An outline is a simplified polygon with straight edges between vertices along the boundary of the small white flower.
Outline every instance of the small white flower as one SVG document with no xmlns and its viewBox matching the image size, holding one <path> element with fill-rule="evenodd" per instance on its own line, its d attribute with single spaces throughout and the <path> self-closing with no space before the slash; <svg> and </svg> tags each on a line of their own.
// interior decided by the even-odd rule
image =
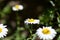
<svg viewBox="0 0 60 40">
<path fill-rule="evenodd" d="M 15 11 L 23 10 L 23 5 L 16 5 L 12 7 L 12 10 Z"/>
<path fill-rule="evenodd" d="M 39 24 L 39 20 L 37 19 L 31 19 L 33 18 L 29 19 L 29 18 L 25 20 L 24 23 L 29 24 Z"/>
<path fill-rule="evenodd" d="M 4 35 L 5 37 L 8 31 L 8 28 L 7 30 L 6 25 L 0 24 L 0 38 L 4 38 Z"/>
<path fill-rule="evenodd" d="M 53 29 L 50 27 L 45 27 L 37 29 L 36 35 L 37 34 L 38 35 L 40 39 L 47 40 L 51 40 L 56 36 L 57 32 Z"/>
</svg>

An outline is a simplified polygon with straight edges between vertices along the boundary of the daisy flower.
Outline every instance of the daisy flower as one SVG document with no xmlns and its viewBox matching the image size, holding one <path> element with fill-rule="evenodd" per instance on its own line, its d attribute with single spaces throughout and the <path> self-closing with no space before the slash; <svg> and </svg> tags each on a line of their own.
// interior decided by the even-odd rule
<svg viewBox="0 0 60 40">
<path fill-rule="evenodd" d="M 12 7 L 12 10 L 15 11 L 23 10 L 23 5 L 16 5 Z"/>
<path fill-rule="evenodd" d="M 55 30 L 53 29 L 51 28 L 53 27 L 45 27 L 37 29 L 37 32 L 36 33 L 39 38 L 45 40 L 52 40 L 56 35 L 57 34 Z"/>
<path fill-rule="evenodd" d="M 29 24 L 39 24 L 39 20 L 37 19 L 31 19 L 33 18 L 29 19 L 29 18 L 25 20 L 24 23 Z"/>
<path fill-rule="evenodd" d="M 4 35 L 5 37 L 8 31 L 8 28 L 7 30 L 6 25 L 0 24 L 0 38 L 4 38 Z"/>
</svg>

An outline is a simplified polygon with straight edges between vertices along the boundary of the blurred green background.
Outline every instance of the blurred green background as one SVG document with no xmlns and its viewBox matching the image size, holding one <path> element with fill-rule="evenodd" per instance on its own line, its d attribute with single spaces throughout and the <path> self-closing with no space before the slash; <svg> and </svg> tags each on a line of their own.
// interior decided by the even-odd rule
<svg viewBox="0 0 60 40">
<path fill-rule="evenodd" d="M 52 6 L 50 2 L 51 0 L 0 0 L 0 23 L 4 23 L 2 24 L 7 25 L 8 31 L 9 29 L 8 34 L 5 38 L 1 39 L 2 40 L 32 40 L 34 35 L 35 35 L 36 29 L 43 26 L 52 26 L 55 30 L 56 28 L 57 34 L 57 36 L 52 40 L 60 40 L 60 30 L 59 32 L 60 28 L 60 0 L 52 0 L 54 2 L 55 6 Z M 40 20 L 40 24 L 38 25 L 39 24 L 33 25 L 32 29 L 33 27 L 33 32 L 32 35 L 33 35 L 30 39 L 31 33 L 30 35 L 30 30 L 28 30 L 27 25 L 24 24 L 25 19 L 27 19 L 28 18 L 32 18 L 39 19 Z M 15 4 L 19 4 L 23 5 L 24 9 L 19 11 L 13 11 L 12 9 L 13 5 L 17 5 Z M 34 40 L 40 40 L 37 36 Z"/>
</svg>

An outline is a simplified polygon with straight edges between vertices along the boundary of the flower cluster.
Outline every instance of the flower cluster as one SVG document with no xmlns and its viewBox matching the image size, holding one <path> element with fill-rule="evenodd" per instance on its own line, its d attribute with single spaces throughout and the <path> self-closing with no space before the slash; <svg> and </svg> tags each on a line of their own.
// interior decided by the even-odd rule
<svg viewBox="0 0 60 40">
<path fill-rule="evenodd" d="M 41 39 L 46 40 L 51 40 L 55 37 L 57 33 L 51 26 L 47 27 L 42 26 L 44 27 L 42 28 L 38 28 L 36 32 L 37 36 Z M 37 19 L 31 19 L 33 18 L 29 19 L 29 18 L 25 20 L 24 23 L 27 24 L 39 24 L 41 22 Z"/>
<path fill-rule="evenodd" d="M 46 40 L 51 40 L 55 37 L 57 33 L 51 26 L 49 27 L 44 27 L 43 25 L 43 28 L 38 28 L 36 32 L 37 36 L 41 39 Z M 2 24 L 0 24 L 0 38 L 4 38 L 4 35 L 5 37 L 8 31 L 7 27 L 6 29 L 7 26 Z M 25 20 L 24 23 L 27 24 L 32 24 L 30 25 L 35 24 L 39 24 L 40 22 L 40 20 L 38 19 L 29 18 Z M 15 11 L 23 10 L 23 5 L 16 5 L 12 7 L 12 10 Z"/>
<path fill-rule="evenodd" d="M 56 13 L 57 13 L 57 16 L 55 16 L 55 14 L 54 14 L 56 10 L 55 9 L 57 9 L 57 8 L 55 8 L 55 5 L 54 2 L 50 0 L 49 2 L 51 3 L 54 8 L 51 9 L 45 12 L 43 12 L 45 14 L 38 16 L 39 19 L 28 18 L 23 22 L 28 25 L 24 25 L 24 27 L 20 27 L 20 18 L 19 17 L 20 17 L 20 14 L 18 14 L 18 12 L 16 12 L 17 13 L 17 15 L 16 15 L 16 19 L 14 18 L 16 20 L 16 25 L 18 26 L 16 27 L 17 29 L 16 29 L 16 32 L 14 34 L 13 37 L 11 37 L 10 39 L 13 39 L 14 37 L 16 37 L 16 40 L 21 40 L 22 39 L 22 40 L 27 40 L 22 38 L 26 38 L 27 36 L 26 35 L 29 33 L 24 30 L 28 30 L 30 35 L 29 35 L 29 39 L 31 40 L 31 39 L 34 40 L 35 37 L 34 37 L 36 35 L 32 33 L 35 32 L 35 30 L 36 30 L 36 34 L 38 37 L 43 40 L 53 40 L 53 38 L 55 38 L 56 35 L 57 34 L 57 31 L 60 32 L 60 28 L 57 29 L 57 31 L 55 31 L 55 29 L 52 28 L 52 26 L 47 26 L 47 25 L 53 25 L 54 23 L 57 23 L 58 25 L 56 25 L 60 27 L 60 15 L 59 12 L 58 12 L 59 10 L 58 9 Z M 11 3 L 12 5 L 9 6 L 8 4 L 6 7 L 3 8 L 3 10 L 0 12 L 1 13 L 1 18 L 3 19 L 3 18 L 5 19 L 5 18 L 8 18 L 9 19 L 10 17 L 6 16 L 6 13 L 8 15 L 8 13 L 10 13 L 10 10 L 12 8 L 13 11 L 19 11 L 19 13 L 21 12 L 21 10 L 23 10 L 25 8 L 24 5 L 26 6 L 25 4 L 24 5 L 18 4 L 19 2 L 14 2 L 14 4 L 12 4 L 12 2 Z M 0 38 L 4 38 L 5 36 L 7 36 L 8 33 L 8 29 L 6 27 L 7 27 L 7 25 L 0 24 Z M 37 11 L 37 13 L 39 13 L 43 11 L 43 6 L 40 6 L 38 5 L 37 6 L 33 8 L 33 6 L 32 6 L 32 9 L 34 9 L 35 8 L 36 9 L 37 8 L 37 10 L 32 10 L 33 11 L 33 13 L 36 13 L 34 11 Z M 42 25 L 46 25 L 41 28 L 38 28 L 42 24 Z M 56 17 L 57 20 L 56 20 L 56 22 L 55 21 L 53 21 L 53 17 L 55 19 L 55 17 Z M 27 10 L 29 10 L 30 7 L 29 6 L 27 6 Z M 12 26 L 14 25 L 15 26 L 14 23 L 15 23 L 15 21 L 13 23 L 12 22 L 11 23 L 9 22 L 11 24 L 12 23 L 13 25 Z M 36 28 L 38 28 L 37 30 L 34 28 L 33 27 L 37 26 Z M 22 30 L 25 31 L 25 32 L 20 33 Z M 19 33 L 22 34 L 20 37 Z M 59 39 L 60 39 L 60 34 L 59 34 Z M 3 23 L 5 23 L 5 20 L 4 21 Z M 13 21 L 13 20 L 10 20 L 10 21 Z M 46 14 L 48 12 L 48 14 Z M 45 20 L 45 18 L 47 19 Z M 21 38 L 19 39 L 19 37 Z M 34 38 L 31 37 L 34 37 Z M 16 4 L 14 5 L 14 4 Z M 8 9 L 6 10 L 6 9 Z M 40 11 L 39 10 L 40 9 Z M 38 24 L 36 25 L 36 24 Z M 29 4 L 30 4 L 30 3 Z M 27 5 L 28 5 L 28 4 Z M 31 6 L 31 5 L 30 5 Z M 35 5 L 34 5 L 35 6 Z M 11 6 L 12 6 L 12 7 Z M 11 7 L 11 8 L 10 7 Z M 41 8 L 40 7 L 41 7 Z M 49 9 L 49 8 L 48 8 Z M 55 9 L 54 9 L 55 8 Z M 46 9 L 47 10 L 47 9 Z M 19 11 L 20 10 L 20 11 Z M 42 11 L 41 10 L 42 10 Z M 54 10 L 54 11 L 53 11 Z M 5 16 L 6 16 L 6 17 Z M 15 16 L 14 16 L 15 17 Z M 55 16 L 55 17 L 54 17 Z M 53 21 L 53 22 L 52 22 Z M 34 25 L 33 25 L 34 24 Z M 33 27 L 32 26 L 33 26 Z M 46 27 L 45 27 L 46 26 Z M 59 30 L 59 31 L 58 30 Z M 24 34 L 24 35 L 23 34 Z M 26 35 L 25 34 L 26 34 Z M 25 36 L 26 36 L 26 37 Z M 5 39 L 4 40 L 5 40 Z"/>
</svg>

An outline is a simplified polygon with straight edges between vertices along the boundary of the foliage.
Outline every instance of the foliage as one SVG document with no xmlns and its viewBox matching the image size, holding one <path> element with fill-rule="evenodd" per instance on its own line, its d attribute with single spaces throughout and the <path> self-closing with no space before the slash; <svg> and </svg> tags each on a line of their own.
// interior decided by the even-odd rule
<svg viewBox="0 0 60 40">
<path fill-rule="evenodd" d="M 14 11 L 12 9 L 13 6 L 9 5 L 8 3 L 2 9 L 0 9 L 0 22 L 8 26 L 7 27 L 9 31 L 8 31 L 8 35 L 5 38 L 1 38 L 1 40 L 36 40 L 37 37 L 37 40 L 38 40 L 37 35 L 35 34 L 36 33 L 36 29 L 43 26 L 52 26 L 53 28 L 56 29 L 57 35 L 56 35 L 57 38 L 54 38 L 53 40 L 60 40 L 60 14 L 59 14 L 59 11 L 60 11 L 59 5 L 60 6 L 60 3 L 59 0 L 58 1 L 56 0 L 56 4 L 57 6 L 56 7 L 53 7 L 54 6 L 48 5 L 51 6 L 51 7 L 46 8 L 41 12 L 41 14 L 38 14 L 38 12 L 36 11 L 39 16 L 36 17 L 37 18 L 40 20 L 40 24 L 33 24 L 33 25 L 30 24 L 29 25 L 24 24 L 24 21 L 26 18 L 30 17 L 30 15 L 28 15 L 28 17 L 25 18 L 25 17 L 27 15 L 26 13 L 28 13 L 28 11 L 25 13 L 25 10 L 27 9 L 26 5 L 24 7 L 26 7 L 24 10 L 21 10 L 21 11 Z M 3 3 L 3 1 L 0 3 L 2 5 L 1 3 Z M 31 9 L 29 9 L 29 13 Z M 33 4 L 30 4 L 33 5 Z M 37 6 L 37 5 L 34 5 Z M 34 10 L 35 13 L 35 10 Z M 23 15 L 23 18 L 22 15 Z M 34 18 L 34 17 L 31 17 Z M 21 13 L 23 13 L 21 14 Z M 36 15 L 34 14 L 36 16 Z M 41 26 L 41 25 L 43 25 Z M 28 6 L 28 5 L 27 5 Z M 32 8 L 32 7 L 31 8 Z M 57 7 L 58 7 L 58 8 Z M 41 9 L 42 10 L 42 9 Z M 56 10 L 57 9 L 57 10 Z M 25 14 L 24 13 L 25 13 Z M 24 15 L 23 14 L 24 14 Z M 32 14 L 31 14 L 32 15 Z M 25 18 L 25 19 L 24 19 Z M 23 22 L 22 22 L 23 21 Z"/>
</svg>

